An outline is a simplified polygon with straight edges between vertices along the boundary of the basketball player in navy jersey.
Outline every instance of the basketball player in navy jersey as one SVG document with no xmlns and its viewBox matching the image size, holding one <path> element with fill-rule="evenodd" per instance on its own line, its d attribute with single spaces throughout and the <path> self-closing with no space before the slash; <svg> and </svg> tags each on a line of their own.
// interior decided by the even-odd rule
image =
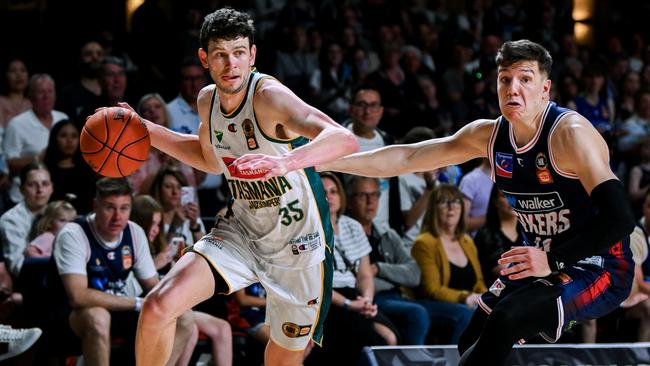
<svg viewBox="0 0 650 366">
<path fill-rule="evenodd" d="M 207 299 L 216 292 L 228 294 L 260 281 L 267 293 L 266 320 L 270 327 L 270 337 L 265 354 L 265 365 L 300 365 L 310 339 L 319 344 L 323 337 L 322 327 L 331 299 L 333 234 L 325 193 L 314 165 L 336 159 L 358 150 L 358 143 L 353 134 L 313 107 L 309 106 L 278 81 L 253 69 L 256 55 L 253 21 L 247 14 L 225 7 L 206 16 L 201 29 L 198 57 L 215 82 L 200 91 L 197 102 L 200 119 L 198 136 L 177 133 L 146 120 L 153 146 L 187 164 L 212 174 L 223 174 L 233 197 L 227 217 L 220 217 L 212 231 L 192 246 L 144 300 L 136 340 L 136 362 L 141 366 L 164 365 L 170 356 L 176 318 L 186 310 Z M 275 164 L 272 169 L 247 169 L 236 160 L 252 152 L 262 154 Z"/>
<path fill-rule="evenodd" d="M 629 235 L 634 227 L 634 220 L 625 191 L 608 166 L 608 146 L 590 122 L 576 112 L 559 107 L 549 100 L 551 56 L 541 45 L 526 40 L 503 43 L 497 55 L 498 75 L 497 85 L 501 117 L 494 120 L 477 120 L 465 126 L 452 136 L 409 145 L 395 145 L 367 152 L 354 154 L 330 163 L 320 165 L 319 169 L 369 176 L 382 177 L 427 171 L 481 157 L 488 157 L 492 170 L 492 178 L 514 208 L 525 231 L 525 246 L 515 247 L 503 254 L 499 262 L 508 266 L 501 271 L 501 276 L 482 297 L 471 322 L 459 342 L 462 365 L 469 365 L 504 364 L 514 343 L 539 335 L 551 342 L 557 340 L 563 331 L 578 321 L 598 318 L 618 307 L 630 292 L 634 266 L 629 246 Z M 266 167 L 262 159 L 253 159 L 245 168 Z"/>
</svg>

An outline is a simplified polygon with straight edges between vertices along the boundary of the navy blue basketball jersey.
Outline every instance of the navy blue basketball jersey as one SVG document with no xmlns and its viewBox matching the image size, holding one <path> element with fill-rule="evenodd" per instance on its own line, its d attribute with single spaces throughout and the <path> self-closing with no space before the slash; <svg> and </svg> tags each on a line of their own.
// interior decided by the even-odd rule
<svg viewBox="0 0 650 366">
<path fill-rule="evenodd" d="M 134 248 L 130 225 L 127 224 L 122 234 L 122 240 L 116 248 L 108 248 L 98 242 L 88 220 L 87 215 L 74 221 L 81 226 L 89 241 L 90 253 L 90 258 L 87 264 L 87 270 L 88 286 L 97 290 L 114 295 L 126 296 L 125 287 L 127 278 L 132 269 L 134 260 Z"/>
<path fill-rule="evenodd" d="M 542 115 L 542 123 L 532 140 L 522 147 L 516 145 L 512 126 L 503 116 L 499 117 L 488 146 L 489 157 L 492 168 L 492 178 L 516 212 L 519 220 L 524 229 L 526 245 L 531 245 L 547 251 L 556 246 L 561 245 L 583 230 L 587 230 L 586 224 L 596 213 L 596 209 L 577 176 L 560 170 L 554 161 L 553 152 L 550 147 L 550 137 L 561 119 L 568 113 L 576 113 L 571 110 L 559 107 L 554 102 L 549 102 Z M 605 257 L 609 253 L 602 253 L 604 256 L 596 256 L 585 260 L 589 263 L 603 267 Z"/>
</svg>

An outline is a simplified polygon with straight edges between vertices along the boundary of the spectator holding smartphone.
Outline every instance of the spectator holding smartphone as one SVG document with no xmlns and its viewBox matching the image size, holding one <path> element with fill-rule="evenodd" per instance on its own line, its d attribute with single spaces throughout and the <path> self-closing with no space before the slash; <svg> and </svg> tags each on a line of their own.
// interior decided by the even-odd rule
<svg viewBox="0 0 650 366">
<path fill-rule="evenodd" d="M 188 194 L 188 183 L 185 177 L 178 168 L 170 166 L 165 166 L 158 172 L 154 178 L 152 186 L 152 195 L 163 207 L 162 223 L 163 233 L 169 240 L 177 234 L 183 238 L 185 243 L 193 243 L 199 240 L 205 233 L 205 229 L 200 217 L 200 213 L 193 189 Z M 185 189 L 185 195 L 180 194 Z M 182 203 L 181 196 L 185 197 Z"/>
</svg>

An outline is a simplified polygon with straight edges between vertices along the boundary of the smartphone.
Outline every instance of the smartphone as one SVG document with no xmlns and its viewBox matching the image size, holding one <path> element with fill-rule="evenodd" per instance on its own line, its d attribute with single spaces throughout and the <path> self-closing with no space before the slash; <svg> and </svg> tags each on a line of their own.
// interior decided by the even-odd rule
<svg viewBox="0 0 650 366">
<path fill-rule="evenodd" d="M 181 250 L 183 249 L 182 246 L 184 242 L 184 238 L 182 237 L 178 237 L 178 236 L 170 239 L 169 244 L 169 253 L 173 253 L 175 255 Z"/>
<path fill-rule="evenodd" d="M 182 188 L 181 186 L 180 202 L 182 206 L 184 206 L 188 204 L 188 203 L 195 202 L 195 192 L 194 187 L 190 186 L 183 186 Z"/>
</svg>

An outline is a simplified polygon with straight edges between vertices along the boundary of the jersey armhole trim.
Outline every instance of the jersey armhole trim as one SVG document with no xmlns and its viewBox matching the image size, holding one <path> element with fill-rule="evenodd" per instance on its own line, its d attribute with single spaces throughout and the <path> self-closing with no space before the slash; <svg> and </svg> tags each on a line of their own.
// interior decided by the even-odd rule
<svg viewBox="0 0 650 366">
<path fill-rule="evenodd" d="M 494 166 L 493 155 L 494 143 L 503 119 L 501 116 L 495 122 L 487 147 L 487 154 L 489 163 L 491 168 L 490 177 L 493 182 L 497 181 L 496 180 L 495 175 L 495 170 Z"/>
<path fill-rule="evenodd" d="M 292 143 L 297 141 L 304 136 L 298 136 L 294 138 L 286 139 L 282 139 L 274 137 L 267 133 L 258 121 L 257 114 L 254 107 L 252 109 L 255 122 L 260 132 L 264 138 L 271 142 L 283 144 Z M 267 79 L 275 80 L 282 84 L 279 80 L 269 75 L 262 75 L 256 82 L 254 88 L 253 96 L 252 98 L 254 104 L 254 96 L 261 84 L 260 83 L 262 80 Z"/>
<path fill-rule="evenodd" d="M 549 132 L 547 143 L 547 147 L 549 154 L 549 159 L 553 168 L 559 175 L 569 179 L 577 179 L 579 178 L 577 174 L 569 173 L 562 170 L 559 167 L 556 163 L 551 145 L 552 136 L 560 122 L 563 118 L 569 114 L 574 112 L 567 111 L 559 115 L 554 122 Z"/>
</svg>

